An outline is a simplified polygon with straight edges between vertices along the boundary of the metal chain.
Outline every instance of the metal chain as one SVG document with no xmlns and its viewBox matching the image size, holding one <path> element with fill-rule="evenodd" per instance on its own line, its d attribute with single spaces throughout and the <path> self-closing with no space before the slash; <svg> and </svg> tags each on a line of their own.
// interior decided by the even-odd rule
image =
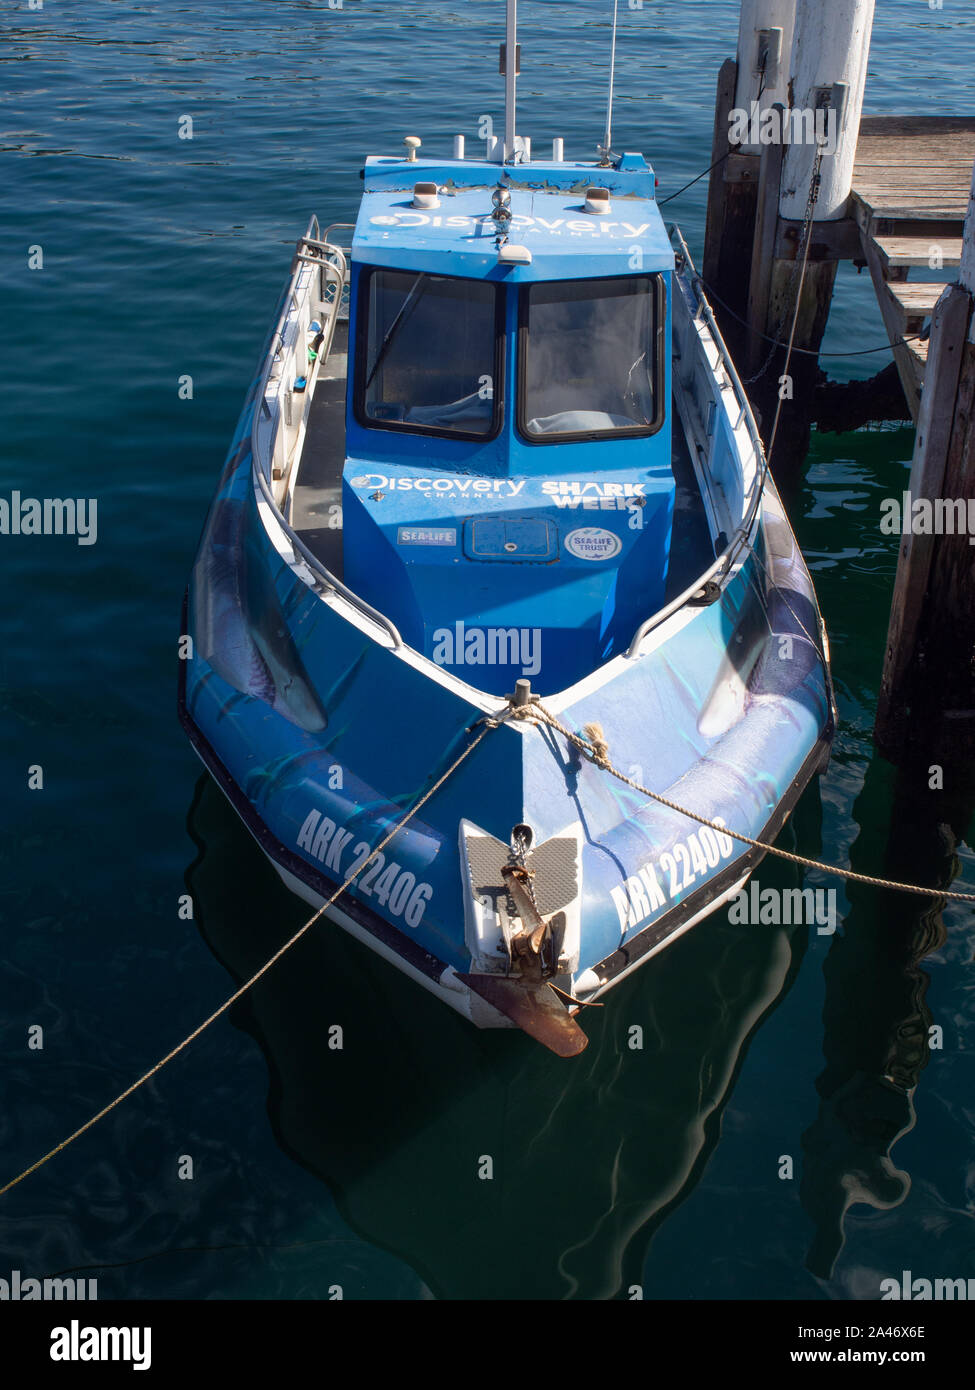
<svg viewBox="0 0 975 1390">
<path fill-rule="evenodd" d="M 534 880 L 534 872 L 528 868 L 527 859 L 530 848 L 529 837 L 524 827 L 518 827 L 512 835 L 511 846 L 511 861 L 518 867 L 524 870 L 526 876 L 524 882 L 525 888 L 530 900 L 537 911 L 538 907 L 535 895 Z M 509 902 L 513 915 L 517 915 L 515 905 L 509 896 Z"/>
</svg>

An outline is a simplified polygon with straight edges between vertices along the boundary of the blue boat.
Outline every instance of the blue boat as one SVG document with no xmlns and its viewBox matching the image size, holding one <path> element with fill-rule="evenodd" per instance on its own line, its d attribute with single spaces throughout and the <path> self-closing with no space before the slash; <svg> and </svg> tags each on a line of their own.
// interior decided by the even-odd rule
<svg viewBox="0 0 975 1390">
<path fill-rule="evenodd" d="M 562 1056 L 586 1047 L 578 1013 L 740 889 L 764 852 L 722 829 L 768 844 L 829 756 L 834 720 L 826 637 L 810 578 L 775 488 L 750 406 L 678 230 L 664 227 L 651 166 L 641 154 L 612 152 L 609 130 L 596 162 L 537 157 L 515 129 L 515 64 L 508 66 L 505 137 L 490 137 L 482 157 L 467 158 L 459 136 L 451 159 L 421 159 L 413 136 L 401 155 L 369 158 L 350 246 L 345 226 L 306 228 L 220 479 L 187 591 L 179 715 L 198 754 L 290 889 L 481 1027 L 518 1026 Z M 514 50 L 514 3 L 509 0 L 508 53 Z"/>
</svg>

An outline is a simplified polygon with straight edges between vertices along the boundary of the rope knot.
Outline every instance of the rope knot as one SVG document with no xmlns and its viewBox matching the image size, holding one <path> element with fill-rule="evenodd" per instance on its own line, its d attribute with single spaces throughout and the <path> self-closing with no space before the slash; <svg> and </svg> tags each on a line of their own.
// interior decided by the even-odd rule
<svg viewBox="0 0 975 1390">
<path fill-rule="evenodd" d="M 591 746 L 591 755 L 594 762 L 603 767 L 609 767 L 609 748 L 602 725 L 596 721 L 584 725 L 583 731 Z"/>
</svg>

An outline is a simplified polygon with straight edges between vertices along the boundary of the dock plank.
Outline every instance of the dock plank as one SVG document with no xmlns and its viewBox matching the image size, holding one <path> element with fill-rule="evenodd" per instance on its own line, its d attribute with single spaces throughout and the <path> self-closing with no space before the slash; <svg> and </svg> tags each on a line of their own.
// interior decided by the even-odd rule
<svg viewBox="0 0 975 1390">
<path fill-rule="evenodd" d="M 921 312 L 930 313 L 948 285 L 944 283 L 926 282 L 889 282 L 888 287 L 895 300 L 906 310 L 913 313 Z"/>
<path fill-rule="evenodd" d="M 975 153 L 975 117 L 866 116 L 862 118 L 853 175 L 853 197 L 860 210 L 858 220 L 865 229 L 878 221 L 963 221 L 967 211 Z"/>
<path fill-rule="evenodd" d="M 929 268 L 932 249 L 937 248 L 941 253 L 943 266 L 956 267 L 960 265 L 962 246 L 962 238 L 901 236 L 876 237 L 876 242 L 885 266 L 890 269 L 917 267 Z"/>
</svg>

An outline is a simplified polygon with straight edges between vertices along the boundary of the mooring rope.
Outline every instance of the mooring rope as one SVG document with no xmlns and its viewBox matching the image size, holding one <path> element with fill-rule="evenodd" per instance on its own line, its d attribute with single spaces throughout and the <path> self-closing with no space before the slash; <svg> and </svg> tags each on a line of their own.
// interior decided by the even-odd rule
<svg viewBox="0 0 975 1390">
<path fill-rule="evenodd" d="M 720 834 L 806 868 L 841 877 L 849 881 L 923 896 L 940 897 L 954 901 L 975 903 L 975 894 L 921 886 L 863 874 L 796 854 L 729 828 L 725 825 L 693 811 L 650 789 L 620 771 L 609 758 L 607 742 L 600 726 L 588 724 L 584 735 L 575 734 L 538 700 L 528 704 L 507 709 L 499 723 L 511 719 L 547 725 L 558 732 L 574 747 L 596 765 L 647 798 Z M 591 730 L 598 730 L 598 734 L 587 734 Z"/>
<path fill-rule="evenodd" d="M 930 888 L 864 875 L 798 855 L 740 833 L 686 808 L 649 789 L 624 774 L 611 762 L 602 728 L 597 722 L 585 725 L 586 738 L 572 732 L 538 701 L 518 707 L 512 701 L 500 715 L 483 718 L 481 731 L 435 783 L 307 921 L 259 969 L 177 1045 L 120 1094 L 56 1146 L 0 1188 L 0 1198 L 74 1142 L 164 1068 L 239 1000 L 312 928 L 361 873 L 422 808 L 491 731 L 510 719 L 544 723 L 558 731 L 568 742 L 597 765 L 640 794 L 723 835 L 793 863 L 859 883 L 948 900 L 975 903 L 975 895 Z M 822 146 L 818 148 L 814 162 L 804 230 L 804 248 L 798 275 L 795 306 L 785 362 L 785 375 L 791 362 L 810 245 L 813 211 L 818 197 Z M 763 472 L 767 474 L 781 413 L 782 399 L 780 394 Z M 755 378 L 764 374 L 772 353 Z M 696 183 L 709 169 L 690 182 Z M 711 169 L 728 157 L 722 156 Z"/>
<path fill-rule="evenodd" d="M 460 755 L 323 904 L 276 952 L 214 1011 L 153 1066 L 70 1135 L 0 1188 L 1 1197 L 35 1172 L 99 1122 L 185 1050 L 198 1037 L 250 990 L 316 923 L 374 859 L 438 791 L 492 730 L 510 720 L 545 725 L 560 733 L 570 745 L 603 770 L 647 798 L 718 833 L 798 865 L 863 884 L 954 901 L 975 903 L 975 894 L 920 886 L 862 874 L 802 856 L 749 836 L 691 810 L 650 789 L 623 773 L 610 759 L 608 743 L 601 725 L 595 722 L 585 725 L 585 736 L 574 733 L 535 697 L 531 703 L 517 706 L 512 699 L 503 711 L 478 721 L 483 727 Z"/>
<path fill-rule="evenodd" d="M 884 352 L 891 352 L 894 348 L 922 340 L 929 336 L 928 329 L 915 334 L 901 336 L 877 346 L 861 350 L 839 351 L 825 352 L 818 349 L 807 349 L 793 346 L 793 355 L 829 358 L 850 358 Z M 704 290 L 709 301 L 714 301 L 732 318 L 741 325 L 753 331 L 756 336 L 779 348 L 785 348 L 789 345 L 786 340 L 773 337 L 754 328 L 747 319 L 732 309 L 710 284 L 699 275 L 695 278 Z"/>
<path fill-rule="evenodd" d="M 661 207 L 678 197 L 730 157 L 732 151 L 730 150 L 722 155 L 710 165 L 675 192 L 664 199 L 658 200 L 657 206 Z"/>
<path fill-rule="evenodd" d="M 478 746 L 491 730 L 503 723 L 508 716 L 503 714 L 483 723 L 481 730 L 429 790 L 413 804 L 407 813 L 343 882 L 304 925 L 289 938 L 280 948 L 223 1003 L 152 1067 L 70 1135 L 13 1179 L 0 1187 L 0 1197 L 40 1168 L 91 1128 L 147 1082 L 182 1052 L 214 1022 L 224 1014 L 268 972 L 280 958 L 296 944 L 318 921 L 360 874 L 436 793 Z"/>
</svg>

